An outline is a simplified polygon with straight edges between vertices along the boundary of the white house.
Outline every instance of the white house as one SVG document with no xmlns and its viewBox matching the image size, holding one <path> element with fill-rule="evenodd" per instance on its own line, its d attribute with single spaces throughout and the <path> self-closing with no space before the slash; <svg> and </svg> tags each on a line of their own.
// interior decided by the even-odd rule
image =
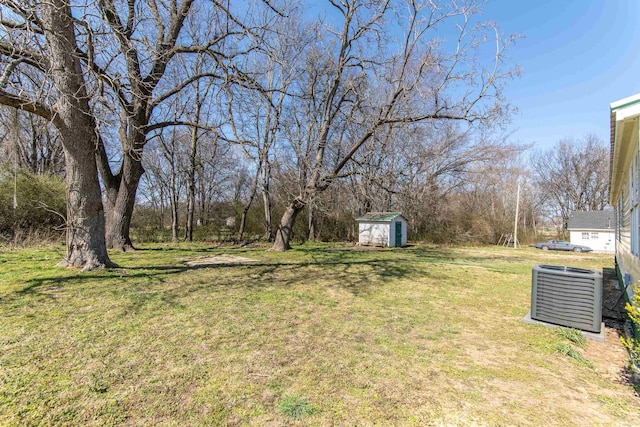
<svg viewBox="0 0 640 427">
<path fill-rule="evenodd" d="M 640 106 L 640 93 L 633 96 L 614 102 L 610 106 L 611 139 L 609 204 L 614 207 L 616 223 L 615 258 L 619 277 L 623 280 L 625 286 L 640 281 L 640 132 L 639 128 Z"/>
<path fill-rule="evenodd" d="M 587 246 L 598 252 L 615 253 L 615 219 L 613 211 L 573 211 L 568 219 L 567 229 L 570 233 L 570 242 L 574 244 Z"/>
<path fill-rule="evenodd" d="M 399 212 L 370 212 L 356 219 L 359 225 L 359 245 L 365 245 L 386 246 L 395 247 L 406 246 L 407 242 L 407 221 Z"/>
</svg>

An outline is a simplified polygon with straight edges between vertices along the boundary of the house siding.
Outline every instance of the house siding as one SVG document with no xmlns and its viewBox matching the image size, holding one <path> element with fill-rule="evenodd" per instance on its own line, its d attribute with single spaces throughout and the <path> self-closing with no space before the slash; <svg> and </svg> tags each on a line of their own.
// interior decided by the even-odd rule
<svg viewBox="0 0 640 427">
<path fill-rule="evenodd" d="M 620 274 L 623 279 L 627 276 L 634 284 L 640 280 L 640 258 L 636 255 L 632 253 L 631 246 L 631 201 L 630 194 L 632 194 L 630 175 L 628 172 L 624 174 L 625 177 L 616 209 L 617 218 L 621 221 L 618 226 L 619 230 L 619 237 L 616 241 L 615 253 L 616 259 Z M 633 156 L 637 155 L 638 146 L 636 142 L 636 149 Z"/>
<path fill-rule="evenodd" d="M 640 139 L 638 123 L 638 105 L 636 101 L 633 110 L 622 107 L 614 111 L 612 105 L 612 134 L 611 169 L 610 204 L 615 208 L 616 228 L 617 232 L 615 248 L 615 258 L 618 271 L 624 282 L 624 286 L 640 282 L 640 187 L 639 143 Z M 629 298 L 633 297 L 630 285 L 627 289 Z M 632 233 L 632 226 L 636 228 Z"/>
</svg>

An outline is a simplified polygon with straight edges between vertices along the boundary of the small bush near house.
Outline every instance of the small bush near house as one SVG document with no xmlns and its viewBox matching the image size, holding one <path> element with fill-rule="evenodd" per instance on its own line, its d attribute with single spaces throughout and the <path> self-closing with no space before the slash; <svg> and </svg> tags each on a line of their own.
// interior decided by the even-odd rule
<svg viewBox="0 0 640 427">
<path fill-rule="evenodd" d="M 633 287 L 633 297 L 631 302 L 627 302 L 625 307 L 628 315 L 632 323 L 633 329 L 633 335 L 626 337 L 622 337 L 621 340 L 625 347 L 629 350 L 631 357 L 631 368 L 636 376 L 640 376 L 640 294 L 640 286 L 636 284 Z"/>
</svg>

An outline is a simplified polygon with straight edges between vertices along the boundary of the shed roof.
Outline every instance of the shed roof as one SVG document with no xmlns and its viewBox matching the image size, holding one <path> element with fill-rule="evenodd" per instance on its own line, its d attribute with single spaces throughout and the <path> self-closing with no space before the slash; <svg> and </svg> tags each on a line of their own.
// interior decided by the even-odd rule
<svg viewBox="0 0 640 427">
<path fill-rule="evenodd" d="M 400 212 L 369 212 L 357 218 L 356 217 L 356 221 L 370 221 L 389 222 L 393 220 L 398 217 L 404 218 Z"/>
<path fill-rule="evenodd" d="M 615 228 L 614 211 L 573 211 L 568 219 L 567 228 L 569 230 L 573 229 L 582 230 L 607 230 Z"/>
</svg>

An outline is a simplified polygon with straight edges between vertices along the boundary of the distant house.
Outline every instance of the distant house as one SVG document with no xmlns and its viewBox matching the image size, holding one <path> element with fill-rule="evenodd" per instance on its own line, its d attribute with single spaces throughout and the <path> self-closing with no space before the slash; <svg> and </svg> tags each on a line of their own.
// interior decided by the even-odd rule
<svg viewBox="0 0 640 427">
<path fill-rule="evenodd" d="M 578 245 L 590 246 L 594 251 L 610 253 L 615 253 L 615 217 L 613 211 L 573 211 L 568 219 L 567 228 L 570 233 L 570 243 Z"/>
<path fill-rule="evenodd" d="M 639 127 L 640 109 L 640 94 L 614 102 L 610 106 L 611 138 L 609 204 L 614 207 L 616 222 L 615 258 L 619 276 L 624 282 L 625 286 L 640 280 L 640 131 Z"/>
<path fill-rule="evenodd" d="M 407 242 L 407 221 L 399 212 L 370 212 L 356 219 L 359 225 L 359 245 L 386 246 L 395 247 L 406 246 Z"/>
</svg>

